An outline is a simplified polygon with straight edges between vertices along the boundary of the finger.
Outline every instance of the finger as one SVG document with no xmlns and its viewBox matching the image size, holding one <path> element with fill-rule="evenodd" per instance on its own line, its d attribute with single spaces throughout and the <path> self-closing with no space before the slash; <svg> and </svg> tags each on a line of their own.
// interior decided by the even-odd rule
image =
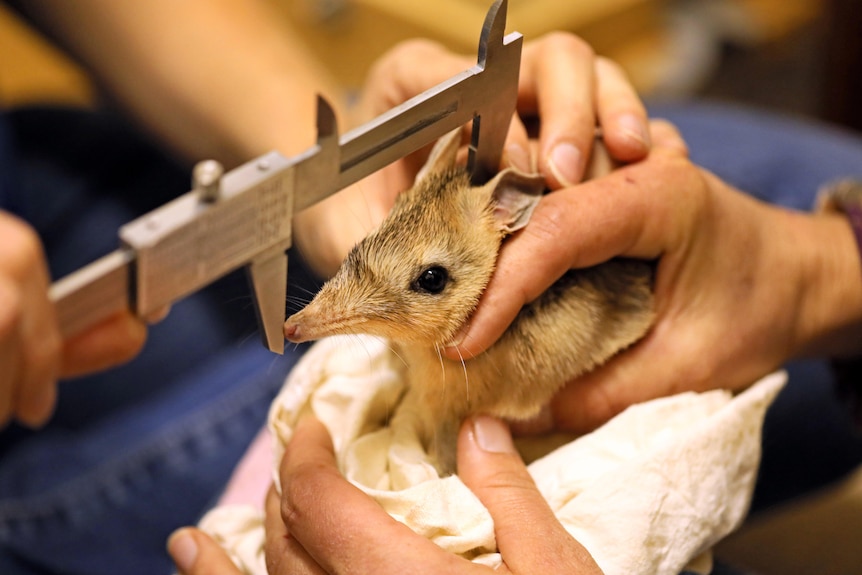
<svg viewBox="0 0 862 575">
<path fill-rule="evenodd" d="M 25 314 L 22 318 L 20 334 L 22 341 L 21 355 L 22 369 L 22 377 L 16 399 L 16 417 L 23 424 L 32 427 L 36 427 L 45 423 L 53 411 L 57 394 L 56 385 L 60 370 L 62 341 L 54 307 L 47 297 L 48 283 L 47 271 L 42 265 L 31 271 L 24 285 Z"/>
<path fill-rule="evenodd" d="M 451 359 L 471 358 L 485 350 L 505 331 L 525 304 L 533 301 L 569 269 L 593 266 L 618 255 L 653 260 L 669 249 L 681 246 L 689 238 L 688 228 L 693 220 L 690 212 L 703 204 L 695 197 L 703 189 L 701 173 L 674 150 L 655 147 L 646 161 L 624 167 L 604 177 L 544 196 L 535 209 L 527 226 L 503 245 L 498 258 L 497 266 L 478 306 L 456 345 L 446 348 L 443 353 Z M 674 190 L 686 190 L 686 194 L 674 194 Z"/>
<path fill-rule="evenodd" d="M 14 376 L 8 379 L 5 386 L 8 394 L 9 409 L 24 425 L 35 426 L 41 424 L 49 417 L 54 405 L 55 385 L 59 369 L 61 342 L 54 309 L 47 296 L 49 278 L 41 243 L 33 229 L 13 216 L 0 211 L 0 272 L 5 277 L 3 290 L 4 314 L 0 328 L 0 339 L 13 346 L 15 355 L 7 358 L 4 368 L 14 372 Z M 6 354 L 11 354 L 7 347 Z"/>
<path fill-rule="evenodd" d="M 390 516 L 372 499 L 346 480 L 337 469 L 331 441 L 325 428 L 317 419 L 305 418 L 297 427 L 293 438 L 287 448 L 280 471 L 282 484 L 281 514 L 288 531 L 327 573 L 375 574 L 426 573 L 454 572 L 456 568 L 463 567 L 464 560 L 446 552 L 429 540 L 416 534 Z"/>
<path fill-rule="evenodd" d="M 0 428 L 11 419 L 15 389 L 15 382 L 18 376 L 20 351 L 20 341 L 18 336 L 20 317 L 20 295 L 15 286 L 0 275 Z"/>
<path fill-rule="evenodd" d="M 153 325 L 159 323 L 165 319 L 169 315 L 171 307 L 170 305 L 165 305 L 150 313 L 146 315 L 144 319 L 148 325 Z"/>
<path fill-rule="evenodd" d="M 564 33 L 551 33 L 537 42 L 527 44 L 524 49 L 524 62 L 519 91 L 519 112 L 526 113 L 533 111 L 538 114 L 540 122 L 540 148 L 538 160 L 539 171 L 546 176 L 550 189 L 556 189 L 572 185 L 582 178 L 595 135 L 594 104 L 594 73 L 592 48 L 576 36 Z"/>
<path fill-rule="evenodd" d="M 645 157 L 650 147 L 650 137 L 646 110 L 622 68 L 614 62 L 606 58 L 599 57 L 595 59 L 596 81 L 596 111 L 599 124 L 602 128 L 603 140 L 605 145 L 613 158 L 623 162 L 637 161 Z"/>
<path fill-rule="evenodd" d="M 141 320 L 126 312 L 121 312 L 84 333 L 67 340 L 64 345 L 61 373 L 63 377 L 73 377 L 106 369 L 128 361 L 138 354 L 146 341 L 147 327 Z"/>
<path fill-rule="evenodd" d="M 467 69 L 474 65 L 475 61 L 468 57 L 454 54 L 435 42 L 424 39 L 411 39 L 398 44 L 377 61 L 370 71 L 363 92 L 361 105 L 363 114 L 368 118 L 376 116 Z M 417 66 L 417 62 L 423 63 Z"/>
<path fill-rule="evenodd" d="M 498 548 L 507 567 L 514 573 L 536 573 L 540 567 L 547 567 L 548 561 L 553 563 L 555 572 L 587 574 L 601 572 L 590 555 L 563 527 L 537 488 L 516 450 L 508 429 L 500 420 L 485 416 L 477 416 L 462 424 L 458 445 L 458 474 L 485 506 L 493 517 Z"/>
<path fill-rule="evenodd" d="M 19 396 L 16 418 L 22 424 L 31 428 L 37 428 L 45 424 L 50 418 L 53 413 L 57 398 L 57 381 L 54 375 L 42 377 L 34 377 L 29 384 L 25 386 Z"/>
<path fill-rule="evenodd" d="M 581 434 L 599 427 L 631 405 L 688 391 L 702 392 L 713 388 L 740 389 L 779 367 L 780 358 L 759 357 L 757 361 L 740 361 L 740 354 L 729 346 L 716 348 L 713 342 L 722 341 L 728 329 L 723 315 L 713 316 L 701 309 L 692 309 L 682 305 L 660 305 L 658 312 L 659 319 L 643 339 L 605 364 L 568 384 L 554 396 L 549 406 L 552 429 Z M 713 308 L 721 304 L 709 302 L 704 307 Z M 664 303 L 675 298 L 663 298 Z M 655 358 L 667 358 L 659 362 Z"/>
<path fill-rule="evenodd" d="M 526 128 L 521 120 L 516 114 L 512 119 L 505 143 L 502 162 L 503 166 L 510 166 L 526 173 L 534 173 L 535 169 L 531 158 L 529 137 Z"/>
<path fill-rule="evenodd" d="M 233 563 L 225 551 L 205 533 L 195 528 L 187 527 L 178 530 L 171 535 L 167 544 L 167 549 L 179 571 L 183 575 L 241 575 L 240 571 Z"/>
<path fill-rule="evenodd" d="M 265 502 L 265 531 L 266 535 L 265 550 L 267 569 L 268 575 L 322 575 L 326 573 L 305 550 L 299 542 L 289 534 L 281 515 L 281 498 L 274 486 L 268 492 Z"/>
<path fill-rule="evenodd" d="M 660 119 L 656 119 L 649 122 L 649 126 L 650 138 L 654 145 L 670 152 L 675 152 L 681 157 L 688 157 L 688 147 L 681 134 L 674 124 L 666 120 Z"/>
<path fill-rule="evenodd" d="M 658 147 L 670 152 L 675 152 L 681 157 L 688 157 L 688 151 L 687 146 L 681 135 L 674 125 L 664 120 L 656 120 L 648 122 L 647 126 L 650 141 L 656 139 Z M 584 179 L 592 179 L 606 175 L 619 167 L 619 162 L 614 159 L 608 149 L 607 140 L 603 139 L 595 142 Z M 641 158 L 633 154 L 627 161 L 634 161 Z M 619 151 L 616 160 L 621 160 Z M 645 152 L 649 151 L 645 147 Z"/>
<path fill-rule="evenodd" d="M 656 362 L 655 357 L 677 357 L 670 354 L 691 352 L 683 349 L 673 350 L 663 344 L 662 334 L 650 334 L 642 341 L 601 367 L 565 386 L 551 401 L 550 408 L 553 429 L 581 433 L 592 431 L 620 413 L 630 405 L 673 394 L 679 391 L 673 384 L 681 379 L 693 384 L 697 376 L 688 377 L 680 372 L 682 367 L 674 362 Z"/>
</svg>

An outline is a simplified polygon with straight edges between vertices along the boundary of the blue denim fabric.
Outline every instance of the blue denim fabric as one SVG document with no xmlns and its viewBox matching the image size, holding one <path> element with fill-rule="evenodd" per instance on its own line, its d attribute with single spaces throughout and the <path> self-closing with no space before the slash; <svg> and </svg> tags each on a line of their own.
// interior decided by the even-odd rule
<svg viewBox="0 0 862 575">
<path fill-rule="evenodd" d="M 774 114 L 764 110 L 737 107 L 709 102 L 669 103 L 652 103 L 648 107 L 652 117 L 669 119 L 680 129 L 689 146 L 691 159 L 697 164 L 707 168 L 726 181 L 751 194 L 768 202 L 810 211 L 816 190 L 823 184 L 836 178 L 849 176 L 862 177 L 862 135 L 838 127 L 803 119 Z"/>
<path fill-rule="evenodd" d="M 101 374 L 61 383 L 57 412 L 48 427 L 36 433 L 13 425 L 0 433 L 0 573 L 7 575 L 44 573 L 83 574 L 116 573 L 167 574 L 173 570 L 165 550 L 165 538 L 178 526 L 195 523 L 218 496 L 246 447 L 264 423 L 269 404 L 300 352 L 293 347 L 282 358 L 264 350 L 257 338 L 248 289 L 242 274 L 233 274 L 208 289 L 175 305 L 166 321 L 152 328 L 144 352 L 128 365 Z M 18 178 L 5 180 L 3 207 L 30 221 L 43 237 L 53 275 L 57 278 L 116 248 L 118 226 L 188 189 L 189 174 L 166 159 L 146 141 L 109 115 L 57 110 L 30 110 L 8 115 L 0 124 L 0 133 L 11 134 L 15 147 Z M 10 147 L 1 143 L 0 174 L 11 175 Z"/>
<path fill-rule="evenodd" d="M 0 434 L 0 574 L 170 574 L 171 566 L 163 547 L 166 536 L 177 526 L 194 523 L 219 494 L 243 450 L 262 424 L 270 401 L 299 352 L 291 349 L 282 359 L 265 351 L 256 340 L 248 296 L 241 279 L 233 276 L 177 305 L 164 323 L 153 328 L 145 352 L 129 366 L 63 384 L 57 414 L 45 431 L 35 433 L 13 426 Z M 42 233 L 54 275 L 59 276 L 115 248 L 117 226 L 186 189 L 189 175 L 166 160 L 145 141 L 109 116 L 43 110 L 14 115 L 7 124 L 17 148 L 18 179 L 12 184 L 11 160 L 0 115 L 0 206 L 25 216 Z M 676 121 L 690 145 L 693 159 L 746 191 L 781 204 L 807 208 L 818 185 L 839 175 L 862 174 L 862 143 L 848 134 L 754 112 L 712 106 L 653 105 L 653 113 Z M 862 443 L 830 390 L 830 375 L 821 361 L 792 365 L 791 382 L 767 416 L 764 457 L 754 508 L 770 506 L 836 479 L 862 461 Z"/>
<path fill-rule="evenodd" d="M 170 378 L 170 386 L 125 408 L 117 409 L 78 429 L 48 429 L 5 455 L 0 476 L 0 538 L 5 552 L 0 556 L 0 572 L 9 575 L 19 573 L 170 573 L 171 565 L 164 550 L 166 536 L 179 525 L 192 524 L 211 506 L 248 444 L 264 422 L 267 408 L 292 362 L 292 357 L 274 359 L 257 341 L 232 349 L 225 349 L 182 377 Z"/>
</svg>

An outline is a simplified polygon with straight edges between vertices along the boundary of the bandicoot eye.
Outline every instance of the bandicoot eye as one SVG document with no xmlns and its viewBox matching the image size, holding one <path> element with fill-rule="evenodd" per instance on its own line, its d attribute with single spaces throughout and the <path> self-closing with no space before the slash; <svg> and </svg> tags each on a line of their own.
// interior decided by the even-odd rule
<svg viewBox="0 0 862 575">
<path fill-rule="evenodd" d="M 410 287 L 415 291 L 423 291 L 432 294 L 438 294 L 442 292 L 448 283 L 449 277 L 448 271 L 444 268 L 440 266 L 432 266 L 422 271 Z"/>
</svg>

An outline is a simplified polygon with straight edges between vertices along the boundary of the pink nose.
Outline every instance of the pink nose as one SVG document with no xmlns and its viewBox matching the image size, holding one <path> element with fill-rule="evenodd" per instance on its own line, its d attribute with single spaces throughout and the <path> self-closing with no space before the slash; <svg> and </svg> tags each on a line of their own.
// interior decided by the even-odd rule
<svg viewBox="0 0 862 575">
<path fill-rule="evenodd" d="M 284 328 L 284 335 L 287 340 L 294 342 L 296 342 L 301 339 L 301 331 L 299 325 L 294 323 L 285 323 Z"/>
</svg>

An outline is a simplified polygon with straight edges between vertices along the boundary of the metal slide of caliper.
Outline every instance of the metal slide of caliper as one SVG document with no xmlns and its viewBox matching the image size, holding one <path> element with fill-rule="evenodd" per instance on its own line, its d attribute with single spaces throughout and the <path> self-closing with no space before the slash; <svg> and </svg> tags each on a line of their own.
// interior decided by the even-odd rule
<svg viewBox="0 0 862 575">
<path fill-rule="evenodd" d="M 64 336 L 73 336 L 126 308 L 142 318 L 204 287 L 233 270 L 246 266 L 264 345 L 275 353 L 284 353 L 283 331 L 287 289 L 287 250 L 291 244 L 291 222 L 294 213 L 304 209 L 472 120 L 472 137 L 468 165 L 475 183 L 485 182 L 497 170 L 510 120 L 516 106 L 522 37 L 517 32 L 504 36 L 507 0 L 496 0 L 487 14 L 479 42 L 478 64 L 339 138 L 334 113 L 326 101 L 318 98 L 317 144 L 298 156 L 287 158 L 273 151 L 224 174 L 216 161 L 198 163 L 193 174 L 193 190 L 127 224 L 119 229 L 121 248 L 54 283 L 50 289 Z"/>
</svg>

